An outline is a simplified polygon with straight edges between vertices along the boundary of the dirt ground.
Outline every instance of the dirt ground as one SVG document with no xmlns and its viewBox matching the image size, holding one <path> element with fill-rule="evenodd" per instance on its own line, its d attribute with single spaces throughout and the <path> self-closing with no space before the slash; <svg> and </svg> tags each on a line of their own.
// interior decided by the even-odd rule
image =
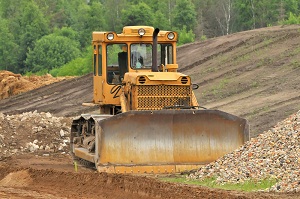
<svg viewBox="0 0 300 199">
<path fill-rule="evenodd" d="M 261 29 L 233 34 L 183 46 L 178 49 L 177 55 L 180 72 L 190 75 L 194 83 L 196 83 L 201 87 L 195 93 L 200 104 L 208 108 L 219 109 L 248 119 L 251 127 L 251 136 L 254 137 L 273 126 L 291 114 L 300 110 L 300 26 L 288 26 L 284 27 L 274 27 Z M 80 167 L 76 173 L 72 161 L 68 155 L 59 155 L 47 157 L 31 155 L 26 154 L 2 159 L 0 163 L 0 198 L 72 198 L 76 199 L 85 198 L 194 198 L 300 198 L 300 194 L 249 193 L 219 190 L 196 186 L 167 183 L 159 181 L 155 176 L 136 176 L 100 173 Z M 97 110 L 96 108 L 80 106 L 84 102 L 90 102 L 92 98 L 92 74 L 76 78 L 66 79 L 23 93 L 9 97 L 0 101 L 0 112 L 7 114 L 14 114 L 37 110 L 39 112 L 49 112 L 57 116 L 73 116 Z"/>
<path fill-rule="evenodd" d="M 299 198 L 297 194 L 254 193 L 249 193 L 233 191 L 228 191 L 198 186 L 170 183 L 160 181 L 156 176 L 139 176 L 119 174 L 98 173 L 93 170 L 81 167 L 75 173 L 75 169 L 69 156 L 65 155 L 53 157 L 41 157 L 26 154 L 28 155 L 17 156 L 7 159 L 1 161 L 0 168 L 0 198 L 7 198 L 19 199 L 28 198 L 48 199 L 57 198 L 87 199 L 121 198 L 132 199 L 139 198 L 150 199 L 159 198 L 163 199 L 184 198 L 196 198 L 213 199 L 217 198 L 230 199 L 254 199 L 267 198 L 271 199 L 288 198 Z"/>
</svg>

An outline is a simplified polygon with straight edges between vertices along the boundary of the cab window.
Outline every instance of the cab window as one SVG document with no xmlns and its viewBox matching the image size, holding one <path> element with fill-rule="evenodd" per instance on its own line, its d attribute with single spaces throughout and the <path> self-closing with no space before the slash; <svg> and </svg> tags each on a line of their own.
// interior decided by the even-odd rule
<svg viewBox="0 0 300 199">
<path fill-rule="evenodd" d="M 130 47 L 130 53 L 131 51 L 130 60 L 130 64 L 131 68 L 136 69 L 149 68 L 147 69 L 151 68 L 152 62 L 152 44 L 138 43 L 139 44 L 131 44 Z"/>
<path fill-rule="evenodd" d="M 144 44 L 138 43 L 136 44 L 131 44 L 130 47 L 130 67 L 134 69 L 151 69 L 152 63 L 152 44 Z M 157 49 L 157 61 L 158 65 L 164 64 L 163 65 L 174 63 L 173 62 L 173 49 L 172 44 L 158 44 Z"/>
<path fill-rule="evenodd" d="M 127 54 L 127 44 L 123 43 L 124 44 L 108 44 L 106 48 L 107 56 L 106 70 L 107 72 L 107 83 L 112 84 L 119 84 L 121 83 L 125 73 L 128 72 L 127 59 L 128 55 Z"/>
</svg>

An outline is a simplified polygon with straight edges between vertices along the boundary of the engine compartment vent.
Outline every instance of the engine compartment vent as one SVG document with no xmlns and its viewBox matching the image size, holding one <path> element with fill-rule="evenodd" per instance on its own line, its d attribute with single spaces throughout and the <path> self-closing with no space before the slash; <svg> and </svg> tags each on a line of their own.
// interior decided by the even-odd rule
<svg viewBox="0 0 300 199">
<path fill-rule="evenodd" d="M 183 84 L 187 84 L 188 82 L 188 78 L 186 77 L 182 77 L 181 80 L 182 85 Z"/>
<path fill-rule="evenodd" d="M 139 77 L 139 80 L 138 80 L 140 84 L 144 84 L 146 81 L 146 80 L 145 76 L 143 76 Z"/>
</svg>

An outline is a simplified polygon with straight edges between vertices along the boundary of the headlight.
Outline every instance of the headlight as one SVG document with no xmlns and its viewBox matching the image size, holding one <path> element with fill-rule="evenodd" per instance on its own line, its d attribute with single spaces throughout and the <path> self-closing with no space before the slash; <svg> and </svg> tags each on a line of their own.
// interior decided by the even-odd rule
<svg viewBox="0 0 300 199">
<path fill-rule="evenodd" d="M 138 31 L 138 34 L 141 36 L 145 35 L 145 30 L 142 28 L 141 27 Z"/>
<path fill-rule="evenodd" d="M 173 40 L 175 38 L 175 34 L 172 32 L 170 32 L 167 37 L 168 37 L 169 40 Z"/>
<path fill-rule="evenodd" d="M 113 40 L 114 38 L 114 34 L 112 33 L 108 33 L 107 36 L 108 41 L 109 40 Z"/>
</svg>

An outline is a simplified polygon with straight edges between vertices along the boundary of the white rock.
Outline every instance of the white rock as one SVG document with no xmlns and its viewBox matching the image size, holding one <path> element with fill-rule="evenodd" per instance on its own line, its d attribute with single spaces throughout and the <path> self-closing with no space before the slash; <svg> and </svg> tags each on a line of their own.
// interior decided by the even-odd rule
<svg viewBox="0 0 300 199">
<path fill-rule="evenodd" d="M 29 142 L 28 144 L 27 142 L 27 147 L 30 152 L 33 152 L 37 150 L 38 148 L 39 150 L 39 146 L 33 143 Z"/>
<path fill-rule="evenodd" d="M 49 152 L 50 150 L 50 148 L 47 144 L 45 147 L 45 151 Z"/>
<path fill-rule="evenodd" d="M 47 112 L 46 115 L 47 118 L 51 118 L 52 117 L 51 113 Z"/>
<path fill-rule="evenodd" d="M 60 136 L 63 137 L 64 137 L 65 133 L 64 134 L 64 130 L 61 129 L 60 132 Z"/>
</svg>

